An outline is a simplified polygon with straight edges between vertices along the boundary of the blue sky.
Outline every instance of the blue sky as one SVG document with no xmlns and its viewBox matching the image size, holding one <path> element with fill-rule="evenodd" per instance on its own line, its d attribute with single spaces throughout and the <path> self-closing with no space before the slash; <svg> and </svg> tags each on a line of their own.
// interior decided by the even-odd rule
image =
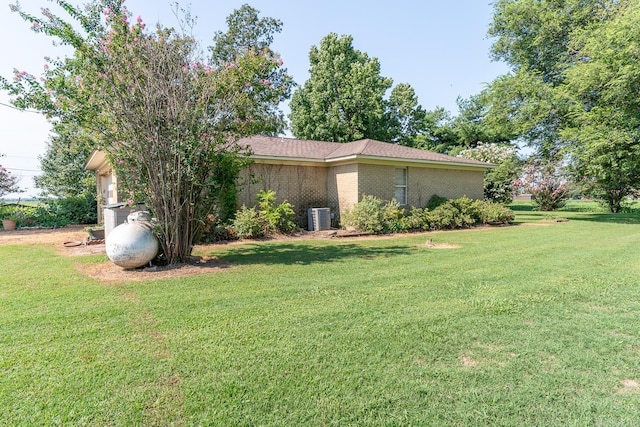
<svg viewBox="0 0 640 427">
<path fill-rule="evenodd" d="M 455 113 L 457 96 L 465 98 L 481 91 L 488 82 L 508 70 L 504 64 L 490 61 L 491 40 L 485 35 L 492 16 L 492 5 L 487 1 L 468 0 L 430 1 L 400 0 L 385 2 L 335 0 L 313 1 L 304 0 L 292 1 L 257 0 L 250 1 L 212 0 L 191 0 L 191 13 L 198 18 L 195 34 L 205 48 L 209 45 L 215 31 L 226 31 L 225 17 L 246 2 L 260 11 L 260 15 L 281 19 L 284 31 L 277 35 L 272 47 L 281 54 L 285 66 L 298 84 L 302 85 L 308 77 L 308 51 L 330 32 L 353 35 L 354 47 L 380 60 L 382 76 L 393 78 L 394 84 L 407 83 L 413 85 L 422 106 L 428 110 L 440 106 Z M 33 113 L 16 111 L 0 104 L 0 153 L 6 154 L 0 163 L 22 177 L 20 187 L 27 190 L 22 196 L 35 196 L 39 190 L 33 188 L 32 178 L 39 170 L 38 156 L 44 153 L 50 127 L 43 118 Z M 37 75 L 43 70 L 44 56 L 62 56 L 65 51 L 53 46 L 45 36 L 31 32 L 30 26 L 9 10 L 10 0 L 0 5 L 0 48 L 0 75 L 11 78 L 14 67 Z M 139 15 L 148 23 L 176 24 L 171 3 L 157 0 L 127 0 L 126 4 L 135 17 Z M 38 12 L 41 7 L 48 7 L 55 12 L 57 8 L 48 0 L 21 0 L 21 4 L 26 11 Z M 7 105 L 9 97 L 2 92 L 0 102 Z"/>
</svg>

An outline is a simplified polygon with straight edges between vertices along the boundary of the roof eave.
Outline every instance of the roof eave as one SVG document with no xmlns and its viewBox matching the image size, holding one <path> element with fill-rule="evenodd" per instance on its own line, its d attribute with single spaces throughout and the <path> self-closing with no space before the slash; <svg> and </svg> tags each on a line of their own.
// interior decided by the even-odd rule
<svg viewBox="0 0 640 427">
<path fill-rule="evenodd" d="M 85 169 L 90 170 L 99 170 L 107 161 L 106 152 L 99 150 L 95 150 L 91 155 L 85 165 Z"/>
<path fill-rule="evenodd" d="M 350 156 L 345 156 L 327 159 L 327 163 L 335 163 L 358 160 L 366 160 L 380 162 L 411 163 L 416 164 L 458 167 L 477 169 L 492 169 L 498 166 L 497 165 L 489 164 L 478 164 L 462 162 L 443 161 L 423 159 L 411 159 L 399 157 L 385 157 L 366 155 L 348 155 Z"/>
</svg>

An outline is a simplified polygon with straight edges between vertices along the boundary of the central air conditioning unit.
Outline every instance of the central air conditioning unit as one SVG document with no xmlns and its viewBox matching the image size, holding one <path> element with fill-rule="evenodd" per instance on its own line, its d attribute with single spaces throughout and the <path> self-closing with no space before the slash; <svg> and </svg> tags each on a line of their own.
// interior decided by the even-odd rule
<svg viewBox="0 0 640 427">
<path fill-rule="evenodd" d="M 308 208 L 308 231 L 314 231 L 331 230 L 331 219 L 330 208 Z"/>
</svg>

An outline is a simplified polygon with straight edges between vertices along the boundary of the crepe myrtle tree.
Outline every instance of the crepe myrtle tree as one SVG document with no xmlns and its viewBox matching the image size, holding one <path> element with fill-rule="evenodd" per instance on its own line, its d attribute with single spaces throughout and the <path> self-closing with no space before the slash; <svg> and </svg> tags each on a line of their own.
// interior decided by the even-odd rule
<svg viewBox="0 0 640 427">
<path fill-rule="evenodd" d="M 524 192 L 532 195 L 534 205 L 538 210 L 545 211 L 552 211 L 557 209 L 563 207 L 569 197 L 571 188 L 571 184 L 565 173 L 565 168 L 559 160 L 555 159 L 547 159 L 536 156 L 532 156 L 527 161 L 522 174 L 518 179 L 514 180 L 514 186 Z"/>
<path fill-rule="evenodd" d="M 12 193 L 20 192 L 18 185 L 19 178 L 4 167 L 0 163 L 0 197 Z M 0 154 L 0 158 L 4 156 L 4 154 Z"/>
<path fill-rule="evenodd" d="M 150 32 L 141 17 L 134 19 L 120 1 L 103 1 L 92 5 L 85 13 L 61 0 L 56 0 L 82 27 L 88 35 L 82 35 L 49 12 L 44 19 L 35 18 L 16 8 L 26 20 L 37 23 L 37 30 L 55 36 L 75 48 L 74 58 L 57 62 L 44 75 L 42 84 L 31 75 L 17 73 L 9 88 L 23 106 L 37 107 L 51 116 L 76 121 L 95 135 L 98 147 L 106 152 L 119 178 L 119 189 L 129 193 L 131 201 L 144 201 L 158 220 L 157 230 L 165 256 L 170 264 L 185 262 L 190 256 L 194 240 L 204 226 L 204 218 L 214 211 L 220 195 L 237 176 L 245 160 L 237 139 L 253 134 L 278 132 L 285 127 L 277 106 L 288 92 L 281 86 L 275 86 L 265 77 L 282 65 L 280 59 L 268 49 L 250 51 L 235 57 L 230 61 L 214 64 L 200 57 L 198 43 L 188 34 L 158 25 Z M 96 14 L 96 7 L 103 8 Z"/>
</svg>

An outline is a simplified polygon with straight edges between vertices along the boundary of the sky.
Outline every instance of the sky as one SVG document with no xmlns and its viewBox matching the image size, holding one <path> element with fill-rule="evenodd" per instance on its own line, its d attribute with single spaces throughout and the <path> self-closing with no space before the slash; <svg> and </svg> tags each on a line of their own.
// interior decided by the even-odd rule
<svg viewBox="0 0 640 427">
<path fill-rule="evenodd" d="M 227 31 L 226 17 L 245 3 L 260 11 L 260 16 L 277 18 L 283 22 L 282 32 L 275 36 L 272 48 L 280 54 L 289 73 L 297 84 L 303 85 L 309 76 L 309 49 L 330 33 L 352 35 L 354 48 L 380 60 L 382 76 L 393 78 L 394 84 L 409 83 L 415 90 L 420 104 L 428 111 L 440 106 L 455 114 L 457 110 L 456 98 L 465 98 L 478 93 L 490 82 L 509 70 L 505 64 L 492 61 L 490 55 L 491 40 L 486 35 L 492 17 L 493 7 L 488 0 L 423 0 L 399 0 L 384 2 L 357 0 L 193 0 L 179 4 L 190 7 L 192 15 L 197 17 L 195 35 L 205 50 L 216 31 Z M 19 185 L 25 192 L 4 197 L 36 197 L 40 192 L 33 185 L 33 176 L 40 174 L 39 157 L 45 153 L 50 126 L 41 115 L 27 111 L 18 111 L 9 107 L 10 96 L 0 92 L 0 154 L 6 154 L 0 160 L 2 165 L 21 178 Z M 10 1 L 1 1 L 0 10 L 0 75 L 12 80 L 14 68 L 39 76 L 45 63 L 44 57 L 62 57 L 71 53 L 60 46 L 53 46 L 51 38 L 30 31 L 30 25 L 9 9 Z M 125 4 L 135 17 L 140 16 L 148 24 L 159 22 L 166 26 L 177 25 L 171 2 L 160 0 L 127 0 Z M 22 9 L 36 15 L 42 7 L 48 7 L 56 14 L 60 10 L 49 0 L 21 0 Z M 288 105 L 283 105 L 283 111 L 288 114 Z M 72 0 L 72 4 L 86 3 Z"/>
</svg>

